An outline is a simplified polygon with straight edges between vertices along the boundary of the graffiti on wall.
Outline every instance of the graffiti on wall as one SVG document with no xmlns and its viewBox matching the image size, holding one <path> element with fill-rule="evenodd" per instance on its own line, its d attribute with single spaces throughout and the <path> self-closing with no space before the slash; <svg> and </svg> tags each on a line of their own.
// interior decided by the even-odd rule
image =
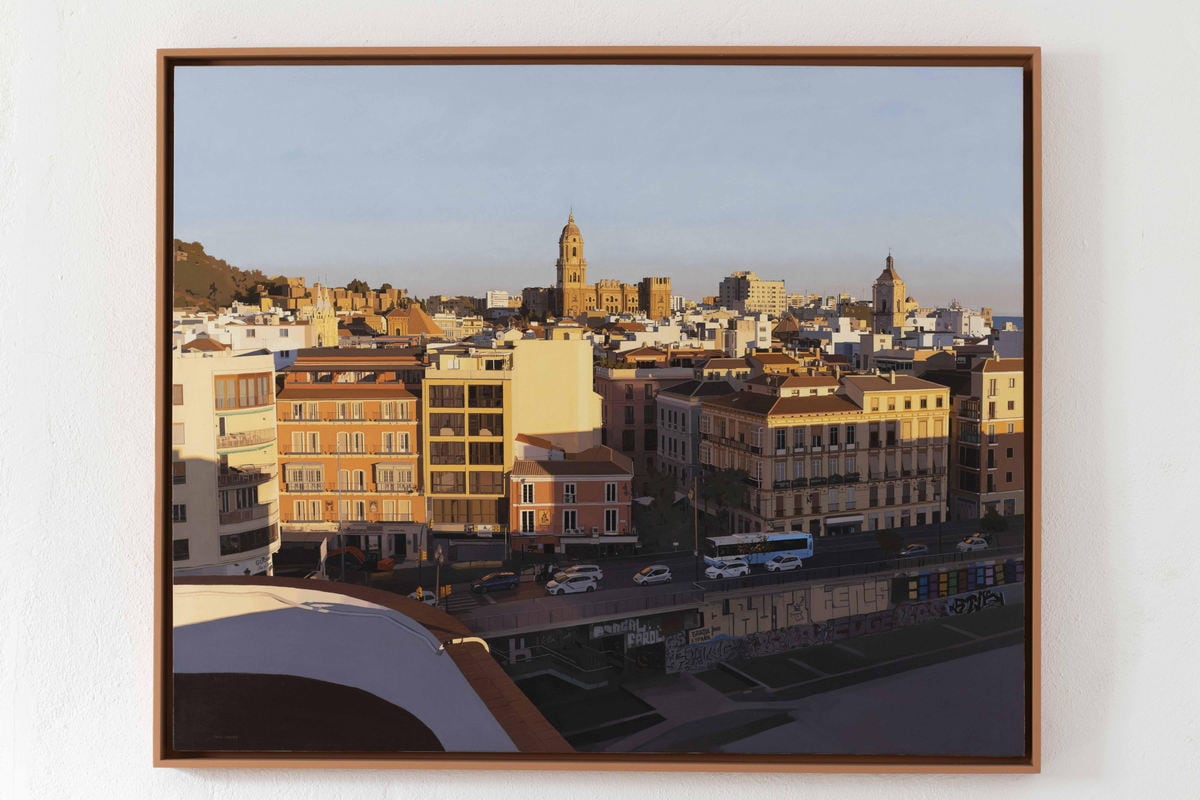
<svg viewBox="0 0 1200 800">
<path fill-rule="evenodd" d="M 838 618 L 816 623 L 806 623 L 739 637 L 689 642 L 689 634 L 682 632 L 666 637 L 666 672 L 671 673 L 701 671 L 715 667 L 719 662 L 767 656 L 800 648 L 833 643 L 842 640 L 889 631 L 955 615 L 969 614 L 1006 604 L 1003 592 L 989 589 L 950 599 L 938 599 L 900 605 L 882 611 Z"/>
</svg>

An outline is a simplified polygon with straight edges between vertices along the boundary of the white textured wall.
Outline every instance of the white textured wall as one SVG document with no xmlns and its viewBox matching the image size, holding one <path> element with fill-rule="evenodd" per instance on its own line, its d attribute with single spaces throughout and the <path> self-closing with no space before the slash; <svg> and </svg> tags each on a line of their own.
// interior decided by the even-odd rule
<svg viewBox="0 0 1200 800">
<path fill-rule="evenodd" d="M 269 45 L 768 44 L 1042 45 L 1044 52 L 1046 377 L 1045 412 L 1044 775 L 1015 777 L 749 775 L 735 779 L 741 797 L 998 797 L 1193 796 L 1200 781 L 1200 717 L 1192 665 L 1200 656 L 1195 598 L 1194 514 L 1184 509 L 1200 485 L 1198 411 L 1176 387 L 1195 388 L 1200 236 L 1198 14 L 1194 2 L 925 2 L 818 0 L 735 4 L 714 2 L 391 2 L 206 2 L 58 2 L 0 2 L 0 490 L 4 566 L 0 579 L 0 797 L 450 798 L 495 785 L 489 796 L 519 799 L 569 783 L 572 797 L 715 797 L 715 782 L 704 775 L 488 775 L 483 773 L 151 770 L 151 554 L 154 253 L 154 48 Z M 1127 307 L 1130 298 L 1153 299 L 1162 325 L 1158 351 L 1114 325 L 1073 343 L 1072 337 Z M 100 321 L 105 309 L 141 308 L 118 324 Z"/>
</svg>

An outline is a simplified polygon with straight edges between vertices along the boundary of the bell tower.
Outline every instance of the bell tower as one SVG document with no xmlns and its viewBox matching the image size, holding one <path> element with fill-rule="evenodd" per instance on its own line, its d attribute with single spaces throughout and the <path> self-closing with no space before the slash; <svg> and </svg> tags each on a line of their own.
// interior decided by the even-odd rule
<svg viewBox="0 0 1200 800">
<path fill-rule="evenodd" d="M 873 321 L 872 328 L 874 333 L 891 333 L 894 328 L 902 327 L 906 316 L 905 300 L 906 296 L 906 285 L 895 270 L 893 257 L 889 251 L 884 269 L 873 285 Z"/>
<path fill-rule="evenodd" d="M 572 317 L 581 313 L 595 303 L 588 303 L 585 295 L 591 293 L 591 288 L 587 283 L 586 271 L 587 263 L 584 257 L 584 243 L 579 229 L 575 222 L 572 211 L 569 215 L 567 223 L 562 230 L 559 240 L 559 253 L 556 265 L 556 286 L 559 303 L 559 308 L 555 310 L 558 315 Z"/>
</svg>

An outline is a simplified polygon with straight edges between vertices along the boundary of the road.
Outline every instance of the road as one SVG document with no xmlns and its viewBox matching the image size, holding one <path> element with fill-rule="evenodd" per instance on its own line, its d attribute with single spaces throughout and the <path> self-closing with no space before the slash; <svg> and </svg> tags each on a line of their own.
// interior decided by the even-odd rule
<svg viewBox="0 0 1200 800">
<path fill-rule="evenodd" d="M 452 593 L 441 606 L 451 613 L 468 613 L 486 606 L 542 598 L 563 604 L 590 602 L 601 598 L 615 600 L 644 595 L 677 593 L 693 587 L 693 582 L 705 580 L 703 557 L 696 558 L 688 551 L 618 557 L 583 563 L 598 563 L 605 573 L 595 592 L 583 594 L 550 598 L 543 584 L 536 583 L 531 572 L 525 572 L 517 589 L 484 594 L 472 594 L 469 582 L 452 584 Z M 877 533 L 871 532 L 815 541 L 813 556 L 793 575 L 798 581 L 814 571 L 894 560 L 893 556 L 880 549 Z M 919 566 L 938 561 L 938 556 L 956 553 L 956 544 L 964 536 L 977 530 L 976 522 L 967 521 L 909 529 L 901 533 L 902 544 L 919 543 L 930 546 L 930 557 L 906 559 L 902 563 Z M 673 579 L 671 584 L 656 586 L 636 586 L 632 578 L 640 569 L 651 564 L 665 564 L 671 568 Z M 1007 550 L 1023 544 L 1024 532 L 1021 525 L 1010 525 L 1010 530 L 992 536 L 994 548 Z M 763 566 L 754 565 L 750 575 L 766 574 Z"/>
</svg>

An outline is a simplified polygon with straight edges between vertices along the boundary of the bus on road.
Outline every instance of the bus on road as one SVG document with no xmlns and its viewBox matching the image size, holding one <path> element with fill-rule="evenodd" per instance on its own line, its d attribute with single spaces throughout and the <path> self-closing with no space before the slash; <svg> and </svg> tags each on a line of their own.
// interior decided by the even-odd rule
<svg viewBox="0 0 1200 800">
<path fill-rule="evenodd" d="M 749 564 L 763 564 L 778 554 L 792 554 L 803 560 L 813 555 L 813 534 L 794 531 L 731 534 L 727 536 L 707 537 L 704 544 L 704 556 L 706 565 L 713 566 L 719 561 L 735 557 L 744 558 Z"/>
</svg>

